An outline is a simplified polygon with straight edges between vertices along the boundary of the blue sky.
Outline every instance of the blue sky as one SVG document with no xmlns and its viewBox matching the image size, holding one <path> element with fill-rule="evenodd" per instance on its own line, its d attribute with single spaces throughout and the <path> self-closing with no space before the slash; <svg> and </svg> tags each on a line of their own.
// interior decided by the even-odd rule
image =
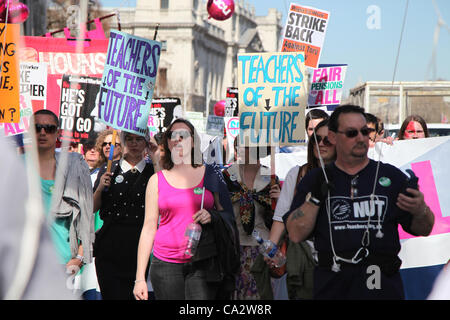
<svg viewBox="0 0 450 320">
<path fill-rule="evenodd" d="M 330 19 L 320 62 L 325 64 L 336 63 L 347 63 L 348 67 L 345 86 L 345 91 L 355 86 L 358 82 L 373 81 L 392 81 L 404 14 L 407 0 L 299 0 L 295 3 L 329 11 Z M 407 18 L 401 46 L 395 81 L 418 81 L 431 80 L 431 73 L 427 74 L 428 66 L 432 55 L 434 31 L 438 20 L 431 0 L 410 0 L 408 5 Z M 450 81 L 450 32 L 442 27 L 437 48 L 437 78 Z M 255 6 L 256 15 L 266 15 L 269 8 L 276 8 L 283 14 L 283 27 L 291 0 L 245 0 Z M 369 29 L 366 24 L 370 16 L 366 11 L 371 4 L 380 8 L 380 29 Z M 435 0 L 444 21 L 450 26 L 450 0 Z M 102 0 L 103 6 L 135 6 L 136 0 Z"/>
</svg>

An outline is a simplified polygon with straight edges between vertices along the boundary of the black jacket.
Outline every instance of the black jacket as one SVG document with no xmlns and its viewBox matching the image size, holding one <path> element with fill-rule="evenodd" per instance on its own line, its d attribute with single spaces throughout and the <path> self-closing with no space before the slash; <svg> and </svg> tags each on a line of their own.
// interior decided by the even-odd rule
<svg viewBox="0 0 450 320">
<path fill-rule="evenodd" d="M 235 288 L 236 277 L 239 272 L 240 262 L 240 245 L 238 232 L 232 209 L 231 200 L 222 175 L 219 168 L 207 164 L 205 176 L 205 186 L 210 192 L 218 192 L 223 211 L 211 210 L 211 224 L 202 225 L 202 233 L 197 250 L 191 261 L 194 268 L 200 268 L 206 270 L 207 276 L 207 280 L 211 282 L 220 282 L 220 286 L 219 293 L 225 294 L 218 298 L 227 299 L 231 293 Z"/>
</svg>

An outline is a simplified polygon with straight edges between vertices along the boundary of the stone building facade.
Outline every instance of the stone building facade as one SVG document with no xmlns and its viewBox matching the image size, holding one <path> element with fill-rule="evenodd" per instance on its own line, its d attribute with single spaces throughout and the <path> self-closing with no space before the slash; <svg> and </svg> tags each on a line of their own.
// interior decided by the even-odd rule
<svg viewBox="0 0 450 320">
<path fill-rule="evenodd" d="M 122 31 L 138 36 L 153 39 L 158 24 L 156 40 L 163 42 L 163 51 L 160 58 L 157 81 L 154 93 L 154 97 L 176 96 L 181 98 L 186 111 L 203 111 L 206 115 L 212 113 L 214 103 L 225 98 L 227 87 L 237 86 L 237 54 L 248 52 L 270 52 L 279 51 L 281 40 L 281 13 L 274 9 L 269 9 L 267 16 L 255 16 L 255 9 L 242 0 L 235 0 L 235 11 L 231 18 L 224 21 L 218 21 L 208 17 L 208 13 L 206 9 L 207 1 L 203 0 L 136 0 L 136 8 L 121 8 L 118 12 Z M 104 12 L 110 12 L 114 9 L 103 7 Z M 113 22 L 110 27 L 117 28 Z"/>
<path fill-rule="evenodd" d="M 401 124 L 406 117 L 413 114 L 421 116 L 428 123 L 447 123 L 450 116 L 450 81 L 432 81 L 410 82 L 406 81 L 402 82 L 380 81 L 369 81 L 350 90 L 350 94 L 346 102 L 358 105 L 364 107 L 366 111 L 378 116 L 385 124 Z"/>
</svg>

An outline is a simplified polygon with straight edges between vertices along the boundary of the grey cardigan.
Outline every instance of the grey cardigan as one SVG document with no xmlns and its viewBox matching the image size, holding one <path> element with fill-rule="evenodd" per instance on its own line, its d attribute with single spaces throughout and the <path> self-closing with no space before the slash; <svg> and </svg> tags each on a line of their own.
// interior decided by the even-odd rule
<svg viewBox="0 0 450 320">
<path fill-rule="evenodd" d="M 56 152 L 55 156 L 56 160 L 56 178 L 52 204 L 50 215 L 53 218 L 70 218 L 69 238 L 72 257 L 76 257 L 78 250 L 78 241 L 80 240 L 83 246 L 83 251 L 84 261 L 89 264 L 92 260 L 93 248 L 93 244 L 95 237 L 93 207 L 93 195 L 92 184 L 88 165 L 80 154 L 76 153 L 64 153 Z M 67 156 L 67 162 L 63 160 Z"/>
</svg>

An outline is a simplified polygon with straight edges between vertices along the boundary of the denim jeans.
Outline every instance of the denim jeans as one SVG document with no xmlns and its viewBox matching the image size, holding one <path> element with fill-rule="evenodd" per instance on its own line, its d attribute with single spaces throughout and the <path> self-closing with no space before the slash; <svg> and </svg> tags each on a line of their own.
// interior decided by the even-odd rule
<svg viewBox="0 0 450 320">
<path fill-rule="evenodd" d="M 154 256 L 153 256 L 150 269 L 150 278 L 155 295 L 156 300 L 210 300 L 215 298 L 218 284 L 206 281 L 206 275 L 204 270 L 194 269 L 191 263 L 172 263 L 163 261 Z"/>
</svg>

